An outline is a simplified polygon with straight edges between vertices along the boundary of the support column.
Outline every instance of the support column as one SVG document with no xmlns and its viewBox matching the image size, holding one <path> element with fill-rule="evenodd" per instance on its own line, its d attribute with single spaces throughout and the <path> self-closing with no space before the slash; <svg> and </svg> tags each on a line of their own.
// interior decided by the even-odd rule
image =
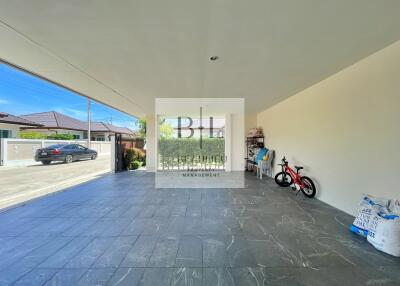
<svg viewBox="0 0 400 286">
<path fill-rule="evenodd" d="M 1 138 L 0 141 L 0 166 L 4 166 L 7 165 L 7 151 L 8 153 L 7 146 L 8 142 L 7 139 L 3 138 Z"/>
<path fill-rule="evenodd" d="M 87 106 L 87 118 L 88 124 L 87 137 L 87 148 L 91 148 L 91 101 L 88 97 Z"/>
<path fill-rule="evenodd" d="M 227 172 L 231 172 L 232 168 L 231 167 L 231 161 L 232 157 L 231 150 L 231 137 L 232 139 L 231 130 L 231 114 L 225 114 L 225 158 L 226 160 L 225 165 L 225 169 Z"/>
<path fill-rule="evenodd" d="M 115 136 L 114 134 L 110 136 L 110 155 L 111 159 L 110 160 L 110 169 L 112 173 L 115 173 L 115 167 L 116 155 L 115 140 Z"/>
<path fill-rule="evenodd" d="M 156 130 L 157 126 L 155 125 L 157 124 L 156 119 L 154 114 L 149 114 L 151 115 L 146 115 L 146 166 L 147 172 L 154 172 L 156 171 L 157 153 L 157 144 L 156 139 L 157 141 Z"/>
</svg>

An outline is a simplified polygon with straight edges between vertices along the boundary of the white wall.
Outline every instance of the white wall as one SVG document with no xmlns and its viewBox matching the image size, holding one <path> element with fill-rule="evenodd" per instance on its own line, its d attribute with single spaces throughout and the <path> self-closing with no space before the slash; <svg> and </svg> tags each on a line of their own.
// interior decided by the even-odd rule
<svg viewBox="0 0 400 286">
<path fill-rule="evenodd" d="M 19 130 L 20 126 L 18 125 L 12 124 L 0 123 L 0 130 L 11 130 L 12 134 L 11 133 L 12 138 L 18 138 L 19 136 Z"/>
<path fill-rule="evenodd" d="M 247 136 L 249 130 L 252 128 L 258 127 L 257 124 L 257 114 L 250 114 L 246 113 L 244 119 L 244 126 L 245 136 Z"/>
<path fill-rule="evenodd" d="M 94 141 L 96 141 L 98 136 L 104 136 L 105 141 L 110 141 L 110 135 L 112 135 L 112 133 L 108 132 L 101 132 L 95 131 L 91 131 L 91 137 L 95 139 Z"/>
<path fill-rule="evenodd" d="M 297 94 L 275 106 L 258 114 L 257 121 L 264 129 L 267 146 L 276 150 L 277 158 L 276 163 L 285 154 L 291 165 L 300 164 L 305 166 L 304 173 L 312 176 L 317 183 L 319 199 L 352 214 L 356 213 L 358 203 L 363 193 L 392 198 L 400 198 L 400 184 L 398 183 L 400 155 L 400 41 Z"/>
<path fill-rule="evenodd" d="M 35 154 L 37 149 L 46 147 L 57 144 L 80 144 L 87 147 L 87 140 L 64 140 L 30 139 L 0 139 L 0 166 L 13 165 L 22 165 L 31 164 L 34 159 Z M 90 148 L 98 152 L 99 155 L 111 155 L 111 142 L 93 141 L 92 140 Z"/>
</svg>

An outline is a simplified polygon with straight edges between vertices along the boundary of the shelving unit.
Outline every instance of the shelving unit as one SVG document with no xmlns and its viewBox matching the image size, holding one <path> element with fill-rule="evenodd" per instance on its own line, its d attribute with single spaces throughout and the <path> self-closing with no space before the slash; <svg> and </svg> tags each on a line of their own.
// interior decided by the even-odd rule
<svg viewBox="0 0 400 286">
<path fill-rule="evenodd" d="M 264 136 L 257 136 L 255 137 L 246 137 L 246 151 L 247 149 L 246 155 L 246 159 L 245 157 L 246 163 L 246 171 L 250 170 L 249 169 L 249 164 L 254 165 L 255 165 L 255 161 L 251 160 L 250 157 L 250 153 L 252 148 L 255 148 L 252 146 L 257 145 L 259 148 L 261 145 L 264 146 Z"/>
</svg>

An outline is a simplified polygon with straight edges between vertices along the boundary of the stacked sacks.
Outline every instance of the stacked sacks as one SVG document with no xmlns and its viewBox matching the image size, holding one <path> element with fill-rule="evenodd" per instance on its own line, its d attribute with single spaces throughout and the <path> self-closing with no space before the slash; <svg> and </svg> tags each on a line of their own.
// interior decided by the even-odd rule
<svg viewBox="0 0 400 286">
<path fill-rule="evenodd" d="M 389 206 L 390 201 L 382 198 L 377 198 L 369 195 L 365 195 L 361 201 L 358 211 L 358 214 L 350 228 L 351 231 L 367 238 L 368 232 L 369 222 L 374 215 L 378 213 L 383 209 Z"/>
<path fill-rule="evenodd" d="M 359 212 L 353 223 L 350 227 L 351 231 L 363 236 L 377 249 L 386 253 L 396 256 L 400 256 L 400 200 L 389 200 L 381 198 L 377 198 L 369 195 L 365 195 L 360 203 Z"/>
<path fill-rule="evenodd" d="M 400 257 L 400 200 L 394 200 L 389 203 L 389 207 L 380 211 L 372 216 L 369 223 L 367 240 L 377 249 L 391 255 L 395 256 Z"/>
</svg>

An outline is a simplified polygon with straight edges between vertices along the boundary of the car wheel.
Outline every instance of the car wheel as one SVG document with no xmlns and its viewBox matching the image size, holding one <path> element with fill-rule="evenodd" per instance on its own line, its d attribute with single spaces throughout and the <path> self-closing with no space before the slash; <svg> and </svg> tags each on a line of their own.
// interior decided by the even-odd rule
<svg viewBox="0 0 400 286">
<path fill-rule="evenodd" d="M 96 155 L 95 153 L 91 155 L 91 160 L 93 160 L 97 158 L 97 153 Z"/>
<path fill-rule="evenodd" d="M 73 162 L 73 158 L 72 155 L 67 155 L 65 158 L 65 163 L 68 163 L 66 164 L 71 163 Z"/>
<path fill-rule="evenodd" d="M 44 165 L 48 165 L 52 162 L 50 161 L 42 161 L 40 162 Z"/>
</svg>

